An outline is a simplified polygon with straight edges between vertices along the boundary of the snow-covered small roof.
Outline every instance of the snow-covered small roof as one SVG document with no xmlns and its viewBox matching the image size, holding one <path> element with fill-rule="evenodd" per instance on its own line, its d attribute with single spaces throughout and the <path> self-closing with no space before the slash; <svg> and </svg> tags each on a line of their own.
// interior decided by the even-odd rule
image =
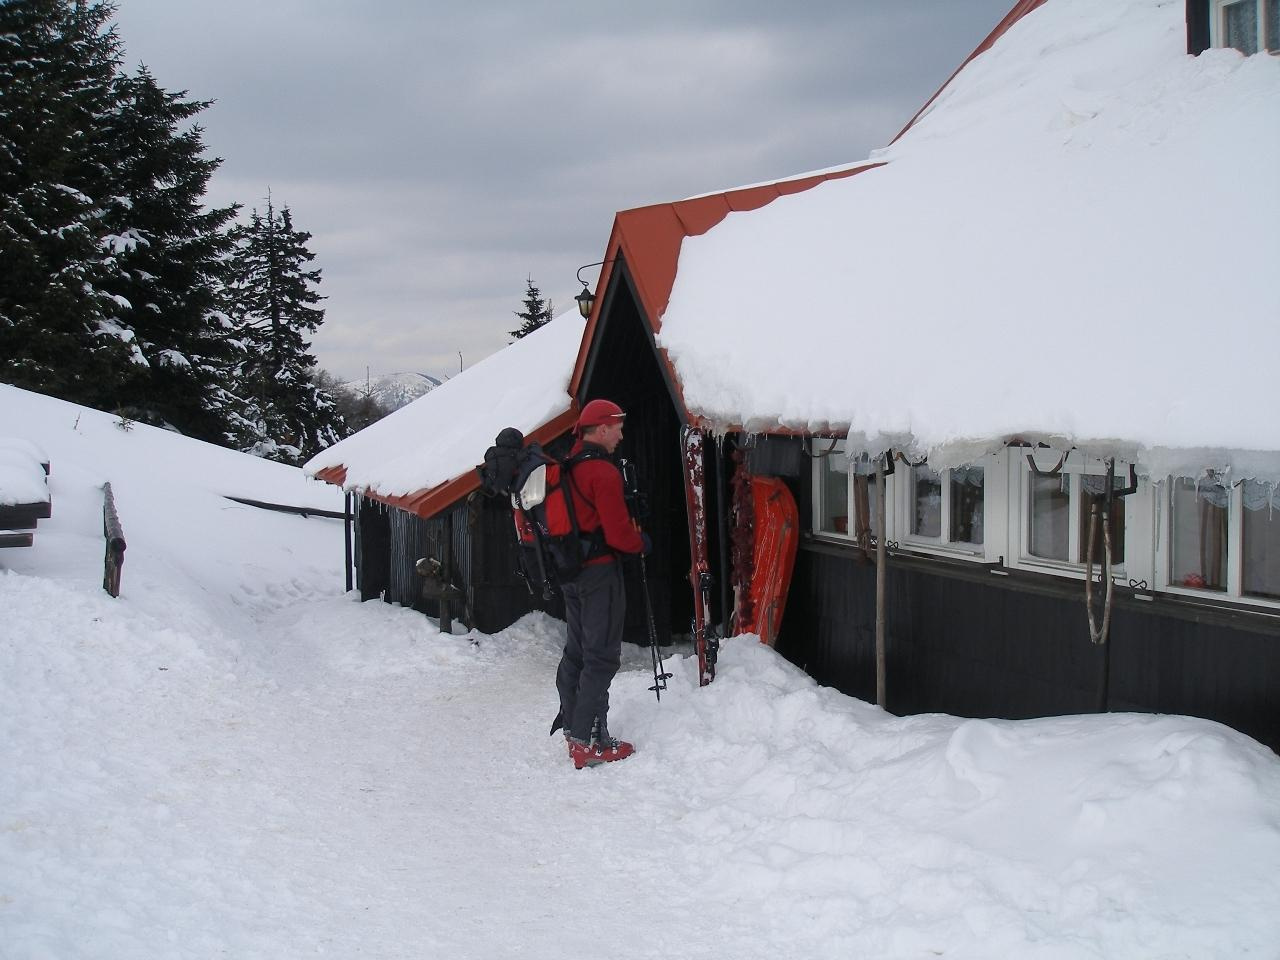
<svg viewBox="0 0 1280 960">
<path fill-rule="evenodd" d="M 963 68 L 898 141 L 871 157 L 884 165 L 727 216 L 712 230 L 685 239 L 657 340 L 669 353 L 688 411 L 716 424 L 850 433 L 853 446 L 877 452 L 894 445 L 945 464 L 1020 436 L 1118 452 L 1155 471 L 1185 463 L 1221 462 L 1257 473 L 1280 474 L 1280 431 L 1273 380 L 1280 339 L 1275 273 L 1280 260 L 1280 58 L 1218 49 L 1188 57 L 1183 6 L 1162 0 L 1051 0 L 1023 17 Z"/>
<path fill-rule="evenodd" d="M 0 506 L 12 506 L 22 504 L 41 504 L 49 502 L 50 496 L 43 467 L 40 460 L 30 454 L 28 450 L 6 445 L 0 437 Z"/>
<path fill-rule="evenodd" d="M 531 334 L 502 349 L 399 410 L 314 456 L 304 467 L 306 474 L 340 482 L 344 488 L 409 507 L 404 498 L 420 497 L 450 481 L 474 478 L 474 468 L 501 429 L 512 426 L 529 435 L 555 421 L 568 426 L 573 407 L 567 388 L 585 324 L 575 306 Z M 446 502 L 415 510 L 429 514 Z"/>
</svg>

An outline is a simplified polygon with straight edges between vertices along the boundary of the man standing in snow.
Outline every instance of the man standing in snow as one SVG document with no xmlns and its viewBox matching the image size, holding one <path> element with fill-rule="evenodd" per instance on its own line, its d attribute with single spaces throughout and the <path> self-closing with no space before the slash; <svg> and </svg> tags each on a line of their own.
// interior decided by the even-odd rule
<svg viewBox="0 0 1280 960">
<path fill-rule="evenodd" d="M 619 554 L 648 554 L 650 547 L 649 537 L 641 532 L 627 509 L 621 472 L 612 456 L 622 438 L 625 413 L 617 404 L 599 398 L 584 405 L 575 427 L 577 439 L 572 451 L 569 486 L 581 536 L 593 545 L 577 577 L 563 584 L 568 635 L 556 678 L 569 753 L 576 769 L 624 759 L 635 751 L 632 744 L 611 738 L 607 728 L 608 688 L 620 665 L 625 603 L 624 584 Z"/>
</svg>

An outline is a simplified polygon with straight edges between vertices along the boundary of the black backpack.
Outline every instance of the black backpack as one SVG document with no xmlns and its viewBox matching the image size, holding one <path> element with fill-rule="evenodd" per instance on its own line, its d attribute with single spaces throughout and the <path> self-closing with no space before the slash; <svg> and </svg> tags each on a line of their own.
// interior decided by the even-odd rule
<svg viewBox="0 0 1280 960">
<path fill-rule="evenodd" d="M 506 428 L 498 434 L 494 445 L 485 452 L 483 465 L 477 468 L 483 490 L 491 496 L 502 496 L 510 499 L 520 559 L 519 572 L 532 592 L 537 582 L 545 599 L 552 600 L 557 586 L 575 578 L 586 561 L 607 552 L 602 529 L 584 535 L 579 528 L 570 488 L 572 466 L 590 459 L 600 459 L 605 456 L 597 450 L 587 450 L 563 460 L 551 456 L 536 441 L 525 446 L 523 434 L 515 428 Z"/>
</svg>

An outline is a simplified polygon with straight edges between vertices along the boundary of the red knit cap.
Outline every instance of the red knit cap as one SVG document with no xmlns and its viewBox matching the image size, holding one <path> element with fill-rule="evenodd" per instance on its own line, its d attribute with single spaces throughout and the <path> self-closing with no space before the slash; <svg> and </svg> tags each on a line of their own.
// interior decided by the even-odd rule
<svg viewBox="0 0 1280 960">
<path fill-rule="evenodd" d="M 583 428 L 597 426 L 621 420 L 627 415 L 617 404 L 605 399 L 595 399 L 586 404 L 581 411 L 575 427 L 575 432 L 580 434 Z"/>
</svg>

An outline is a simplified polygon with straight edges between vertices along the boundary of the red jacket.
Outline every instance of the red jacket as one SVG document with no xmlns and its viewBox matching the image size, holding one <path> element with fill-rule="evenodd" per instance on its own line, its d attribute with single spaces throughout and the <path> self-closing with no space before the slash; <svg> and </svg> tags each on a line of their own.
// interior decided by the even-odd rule
<svg viewBox="0 0 1280 960">
<path fill-rule="evenodd" d="M 578 440 L 571 451 L 571 456 L 577 455 L 588 447 L 600 452 L 602 456 L 577 463 L 572 467 L 570 489 L 580 532 L 586 534 L 602 529 L 607 546 L 613 551 L 629 554 L 640 554 L 643 549 L 642 535 L 632 520 L 625 500 L 621 472 L 617 465 L 599 446 Z M 613 561 L 609 553 L 588 561 L 588 565 Z"/>
</svg>

